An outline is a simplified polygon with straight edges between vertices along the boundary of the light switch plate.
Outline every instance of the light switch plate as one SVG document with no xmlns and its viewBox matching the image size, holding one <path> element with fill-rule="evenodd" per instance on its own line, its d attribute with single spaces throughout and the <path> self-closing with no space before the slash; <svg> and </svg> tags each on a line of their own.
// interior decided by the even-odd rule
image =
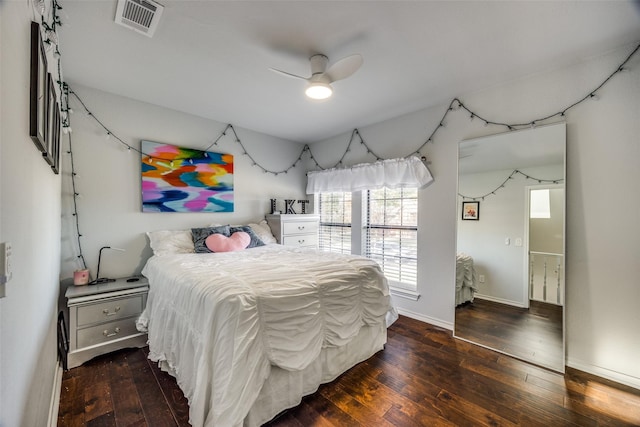
<svg viewBox="0 0 640 427">
<path fill-rule="evenodd" d="M 12 245 L 8 242 L 0 243 L 0 283 L 4 284 L 11 280 L 12 274 L 11 261 L 12 263 Z"/>
</svg>

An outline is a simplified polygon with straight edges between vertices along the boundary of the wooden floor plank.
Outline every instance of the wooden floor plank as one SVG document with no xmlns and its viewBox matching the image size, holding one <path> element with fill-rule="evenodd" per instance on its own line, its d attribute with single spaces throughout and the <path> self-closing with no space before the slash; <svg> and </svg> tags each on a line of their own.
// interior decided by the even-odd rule
<svg viewBox="0 0 640 427">
<path fill-rule="evenodd" d="M 176 427 L 177 423 L 169 407 L 164 403 L 166 399 L 159 384 L 156 380 L 152 372 L 147 358 L 143 352 L 131 352 L 127 358 L 132 378 L 140 398 L 140 403 L 146 420 L 149 425 L 155 427 Z"/>
<path fill-rule="evenodd" d="M 317 392 L 304 398 L 301 404 L 282 413 L 264 426 L 270 427 L 393 427 L 510 426 L 543 427 L 640 426 L 640 391 L 573 369 L 562 375 L 454 338 L 449 331 L 402 316 L 388 331 L 388 342 L 384 349 L 345 373 L 332 382 L 321 386 Z M 188 402 L 172 377 L 148 359 L 148 348 L 123 350 L 99 357 L 64 373 L 57 426 L 113 427 L 118 426 L 136 427 L 188 426 Z"/>
<path fill-rule="evenodd" d="M 109 382 L 106 379 L 96 383 L 88 383 L 84 390 L 85 416 L 87 422 L 111 412 L 113 405 L 111 398 L 111 390 Z"/>
<path fill-rule="evenodd" d="M 58 416 L 58 426 L 63 427 L 79 427 L 85 425 L 84 402 L 84 395 L 82 392 L 82 386 L 78 383 L 82 383 L 82 377 L 73 375 L 63 378 L 61 389 L 61 393 Z"/>
<path fill-rule="evenodd" d="M 145 421 L 144 415 L 141 404 L 129 367 L 127 357 L 127 353 L 120 352 L 116 358 L 108 366 L 108 373 L 110 385 L 112 391 L 113 409 L 117 425 L 129 426 L 140 425 L 145 425 L 139 423 Z"/>
</svg>

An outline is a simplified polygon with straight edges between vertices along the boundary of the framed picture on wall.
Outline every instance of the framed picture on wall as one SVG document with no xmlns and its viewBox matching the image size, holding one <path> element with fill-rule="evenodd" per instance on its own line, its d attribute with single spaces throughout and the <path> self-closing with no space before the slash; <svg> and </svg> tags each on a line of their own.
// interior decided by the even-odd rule
<svg viewBox="0 0 640 427">
<path fill-rule="evenodd" d="M 30 88 L 30 113 L 29 134 L 37 148 L 42 152 L 46 153 L 46 144 L 45 135 L 46 131 L 47 97 L 47 80 L 48 76 L 46 55 L 40 31 L 40 25 L 32 21 L 31 26 Z"/>
<path fill-rule="evenodd" d="M 52 128 L 53 132 L 52 139 L 53 163 L 51 166 L 55 174 L 59 174 L 60 166 L 60 126 L 61 124 L 59 103 L 56 103 L 53 115 L 54 122 Z"/>
<path fill-rule="evenodd" d="M 479 209 L 480 201 L 462 201 L 462 220 L 479 220 Z"/>
<path fill-rule="evenodd" d="M 57 117 L 55 112 L 58 108 L 54 83 L 51 74 L 48 74 L 47 91 L 47 111 L 45 135 L 45 142 L 46 150 L 43 154 L 47 163 L 53 167 L 55 166 L 55 140 L 58 139 L 55 134 L 57 129 L 59 129 L 55 122 Z"/>
</svg>

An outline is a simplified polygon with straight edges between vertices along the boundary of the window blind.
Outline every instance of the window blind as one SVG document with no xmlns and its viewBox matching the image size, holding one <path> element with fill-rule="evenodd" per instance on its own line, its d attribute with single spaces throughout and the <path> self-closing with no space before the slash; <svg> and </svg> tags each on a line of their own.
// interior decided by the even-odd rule
<svg viewBox="0 0 640 427">
<path fill-rule="evenodd" d="M 333 192 L 331 193 L 321 193 L 319 197 L 319 210 L 320 218 L 319 241 L 319 249 L 324 251 L 349 254 L 351 253 L 351 220 L 352 196 L 350 192 Z"/>
<path fill-rule="evenodd" d="M 365 255 L 379 263 L 391 285 L 402 288 L 415 291 L 417 287 L 417 217 L 418 209 L 417 188 L 392 189 L 384 188 L 377 190 L 367 191 L 366 209 Z"/>
</svg>

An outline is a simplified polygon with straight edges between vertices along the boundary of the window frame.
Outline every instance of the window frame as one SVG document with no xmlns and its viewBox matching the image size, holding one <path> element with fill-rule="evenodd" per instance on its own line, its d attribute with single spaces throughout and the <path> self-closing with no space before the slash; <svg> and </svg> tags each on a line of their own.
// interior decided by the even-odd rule
<svg viewBox="0 0 640 427">
<path fill-rule="evenodd" d="M 386 273 L 391 288 L 417 297 L 418 271 L 418 202 L 419 194 L 416 188 L 392 190 L 394 189 L 383 188 L 384 196 L 377 201 L 384 200 L 385 211 L 383 224 L 371 222 L 372 192 L 377 190 L 368 190 L 363 192 L 363 208 L 364 212 L 363 229 L 363 240 L 364 256 L 377 260 L 384 272 L 388 260 L 392 265 L 397 261 L 397 269 L 394 273 L 388 268 Z M 387 230 L 392 233 L 398 232 L 398 254 L 385 253 L 386 244 L 383 239 L 382 251 L 374 256 L 371 230 Z M 400 200 L 400 224 L 387 223 L 388 201 Z M 404 212 L 407 200 L 415 200 L 415 211 L 411 213 L 415 216 L 415 223 L 410 225 L 404 224 Z M 410 232 L 414 235 L 412 239 L 414 243 L 407 249 L 416 251 L 414 256 L 403 254 L 402 241 L 404 232 Z M 401 197 L 387 197 L 387 191 L 399 191 Z M 404 195 L 405 190 L 415 191 L 415 195 L 408 196 Z M 410 264 L 403 268 L 403 263 Z M 409 280 L 403 280 L 403 276 Z M 396 244 L 392 240 L 391 244 Z"/>
<path fill-rule="evenodd" d="M 367 197 L 367 190 L 351 192 L 351 202 L 352 206 L 351 219 L 351 253 L 357 255 L 364 255 L 366 248 L 366 236 L 367 232 L 366 228 L 367 220 L 366 216 L 368 208 Z M 391 295 L 415 301 L 419 299 L 420 295 L 417 290 L 418 277 L 417 266 L 417 260 L 416 262 L 416 285 L 410 289 L 406 287 L 399 287 L 391 280 L 389 284 Z M 320 194 L 315 194 L 314 199 L 315 212 L 319 214 L 320 208 Z M 419 205 L 420 191 L 418 190 L 416 194 L 416 224 L 418 224 L 417 218 L 419 214 Z M 419 259 L 417 245 L 416 247 L 416 260 Z M 416 233 L 416 242 L 419 242 L 419 235 Z M 415 231 L 419 234 L 419 229 Z"/>
</svg>

